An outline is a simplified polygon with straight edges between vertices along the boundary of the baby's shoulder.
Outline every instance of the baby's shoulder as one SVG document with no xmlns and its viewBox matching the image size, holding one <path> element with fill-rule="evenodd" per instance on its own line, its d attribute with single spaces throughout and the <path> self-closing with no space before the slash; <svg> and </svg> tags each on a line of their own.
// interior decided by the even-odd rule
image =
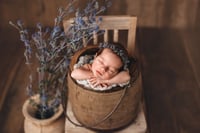
<svg viewBox="0 0 200 133">
<path fill-rule="evenodd" d="M 82 68 L 87 70 L 91 70 L 92 65 L 90 64 L 85 64 L 81 66 L 83 67 Z"/>
</svg>

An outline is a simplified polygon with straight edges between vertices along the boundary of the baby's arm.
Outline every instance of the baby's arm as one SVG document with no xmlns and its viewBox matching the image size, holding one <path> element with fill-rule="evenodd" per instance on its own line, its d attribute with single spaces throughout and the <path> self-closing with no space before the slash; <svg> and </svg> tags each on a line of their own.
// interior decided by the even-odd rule
<svg viewBox="0 0 200 133">
<path fill-rule="evenodd" d="M 119 84 L 128 82 L 130 80 L 130 76 L 128 71 L 122 71 L 120 72 L 112 78 L 107 80 L 100 79 L 96 77 L 91 77 L 89 81 L 91 82 L 89 83 L 91 83 L 95 86 L 101 85 L 102 86 L 106 86 L 114 84 Z"/>
<path fill-rule="evenodd" d="M 89 79 L 92 75 L 93 77 L 93 74 L 91 70 L 90 69 L 91 65 L 90 67 L 90 64 L 86 64 L 82 66 L 73 70 L 71 74 L 71 77 L 77 80 L 82 80 Z"/>
<path fill-rule="evenodd" d="M 119 84 L 128 82 L 130 79 L 130 75 L 128 71 L 122 71 L 120 72 L 112 78 L 104 81 L 105 83 L 110 85 L 113 84 Z"/>
</svg>

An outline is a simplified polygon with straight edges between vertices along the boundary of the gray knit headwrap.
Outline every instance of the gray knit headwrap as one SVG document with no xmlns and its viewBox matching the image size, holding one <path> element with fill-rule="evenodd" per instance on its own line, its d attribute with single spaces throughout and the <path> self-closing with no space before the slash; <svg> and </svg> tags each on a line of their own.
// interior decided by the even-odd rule
<svg viewBox="0 0 200 133">
<path fill-rule="evenodd" d="M 120 44 L 115 43 L 111 43 L 103 42 L 105 43 L 100 43 L 99 46 L 100 49 L 104 48 L 108 48 L 112 50 L 114 53 L 120 57 L 123 63 L 123 70 L 127 70 L 128 69 L 129 61 L 130 63 L 129 59 L 128 54 L 126 50 L 126 49 L 121 46 L 118 45 Z"/>
</svg>

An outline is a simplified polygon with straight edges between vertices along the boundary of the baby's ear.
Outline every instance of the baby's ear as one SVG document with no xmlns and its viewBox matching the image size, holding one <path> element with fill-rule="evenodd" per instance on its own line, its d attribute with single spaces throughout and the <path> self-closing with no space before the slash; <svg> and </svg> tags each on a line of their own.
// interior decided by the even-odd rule
<svg viewBox="0 0 200 133">
<path fill-rule="evenodd" d="M 98 55 L 98 53 L 95 53 L 94 57 L 95 59 Z"/>
</svg>

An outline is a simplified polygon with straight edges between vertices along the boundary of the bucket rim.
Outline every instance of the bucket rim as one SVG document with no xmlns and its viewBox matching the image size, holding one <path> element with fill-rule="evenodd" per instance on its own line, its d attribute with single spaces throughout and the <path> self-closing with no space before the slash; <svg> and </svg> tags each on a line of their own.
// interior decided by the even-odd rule
<svg viewBox="0 0 200 133">
<path fill-rule="evenodd" d="M 90 54 L 96 51 L 97 52 L 99 48 L 98 45 L 87 45 L 87 46 L 83 48 L 76 52 L 74 56 L 72 57 L 69 68 L 68 75 L 66 76 L 69 76 L 73 83 L 80 87 L 81 88 L 88 91 L 99 93 L 110 93 L 124 90 L 126 88 L 128 89 L 129 88 L 133 85 L 136 79 L 138 78 L 139 74 L 139 68 L 138 61 L 135 57 L 131 57 L 130 55 L 130 59 L 132 63 L 129 66 L 129 71 L 131 67 L 131 66 L 135 65 L 136 69 L 135 67 L 133 71 L 130 71 L 131 79 L 129 84 L 122 87 L 118 86 L 111 88 L 113 89 L 105 90 L 97 90 L 89 89 L 83 85 L 79 84 L 70 76 L 73 69 L 74 64 L 76 63 L 80 56 L 85 55 L 83 54 L 87 54 L 88 51 L 91 51 Z"/>
</svg>

